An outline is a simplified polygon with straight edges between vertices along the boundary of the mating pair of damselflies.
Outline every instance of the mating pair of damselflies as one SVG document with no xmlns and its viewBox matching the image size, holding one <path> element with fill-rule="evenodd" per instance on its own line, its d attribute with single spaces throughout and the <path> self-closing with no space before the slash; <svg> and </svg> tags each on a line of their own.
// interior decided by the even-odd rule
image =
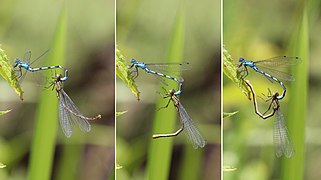
<svg viewBox="0 0 321 180">
<path fill-rule="evenodd" d="M 263 75 L 269 79 L 277 82 L 281 85 L 283 89 L 283 93 L 276 98 L 280 100 L 284 98 L 286 93 L 286 88 L 284 84 L 281 80 L 292 81 L 294 81 L 295 78 L 290 74 L 289 73 L 278 70 L 276 68 L 280 68 L 298 64 L 301 60 L 300 58 L 296 57 L 279 56 L 274 58 L 263 60 L 254 61 L 243 59 L 245 58 L 240 58 L 239 61 L 241 64 L 239 65 L 240 69 L 242 66 L 241 72 L 245 72 L 246 73 L 242 75 L 242 78 L 245 78 L 248 74 L 247 66 L 251 68 L 255 71 Z"/>
<path fill-rule="evenodd" d="M 184 65 L 179 63 L 165 64 L 147 64 L 143 62 L 139 62 L 132 58 L 130 68 L 135 68 L 135 71 L 132 72 L 136 73 L 134 76 L 135 79 L 138 75 L 138 68 L 140 68 L 147 72 L 163 78 L 166 78 L 175 81 L 179 85 L 179 89 L 176 91 L 173 89 L 168 92 L 163 98 L 170 98 L 167 105 L 164 107 L 168 107 L 169 103 L 172 101 L 176 110 L 179 114 L 182 126 L 175 133 L 163 134 L 159 134 L 153 135 L 153 138 L 173 137 L 179 135 L 183 130 L 192 144 L 194 148 L 204 147 L 206 143 L 205 139 L 203 137 L 193 121 L 181 103 L 178 97 L 182 92 L 183 82 L 183 78 L 179 77 L 176 77 L 172 75 L 168 75 L 167 73 L 180 72 L 178 71 L 189 69 L 186 65 L 188 65 L 188 63 Z"/>
<path fill-rule="evenodd" d="M 252 95 L 254 107 L 256 114 L 260 116 L 261 118 L 266 119 L 272 117 L 276 113 L 276 117 L 274 121 L 273 135 L 273 139 L 275 151 L 277 157 L 281 157 L 283 155 L 288 158 L 293 157 L 295 153 L 294 146 L 290 137 L 288 130 L 286 126 L 285 120 L 282 112 L 281 112 L 279 100 L 278 98 L 279 94 L 276 92 L 273 94 L 269 94 L 267 97 L 269 98 L 265 101 L 270 101 L 270 106 L 269 104 L 268 110 L 263 113 L 260 112 L 257 105 L 257 97 L 253 87 L 248 80 L 243 81 L 245 82 L 250 89 Z M 268 114 L 265 114 L 271 109 L 273 110 Z"/>
<path fill-rule="evenodd" d="M 35 68 L 31 67 L 32 64 L 37 61 L 41 57 L 49 51 L 47 51 L 30 63 L 31 51 L 28 51 L 24 56 L 23 61 L 17 58 L 15 59 L 15 63 L 14 67 L 18 73 L 17 77 L 19 78 L 19 82 L 21 83 L 25 76 L 28 71 L 33 72 L 45 70 L 56 69 L 58 68 L 64 71 L 64 76 L 57 74 L 54 79 L 50 84 L 50 86 L 56 87 L 56 91 L 59 102 L 59 114 L 60 124 L 62 128 L 64 133 L 67 137 L 71 137 L 72 133 L 72 128 L 74 124 L 78 125 L 81 130 L 85 132 L 89 132 L 91 128 L 90 123 L 86 120 L 95 120 L 101 118 L 101 115 L 91 118 L 84 116 L 78 109 L 71 99 L 63 89 L 63 82 L 68 80 L 68 69 L 61 66 L 60 65 L 52 66 L 37 67 Z M 27 70 L 22 74 L 22 69 Z"/>
<path fill-rule="evenodd" d="M 245 82 L 251 90 L 253 96 L 253 100 L 256 114 L 258 114 L 261 118 L 266 119 L 276 114 L 273 131 L 274 133 L 274 145 L 277 157 L 284 155 L 288 158 L 292 157 L 295 153 L 294 146 L 289 135 L 283 115 L 280 109 L 280 105 L 279 101 L 285 97 L 286 92 L 286 88 L 284 84 L 280 79 L 288 81 L 294 81 L 294 77 L 291 75 L 285 72 L 277 70 L 277 68 L 289 66 L 298 64 L 301 60 L 299 57 L 293 57 L 282 56 L 264 60 L 252 61 L 241 58 L 239 60 L 240 63 L 239 68 L 242 67 L 241 72 L 245 72 L 241 78 L 244 79 L 248 74 L 247 66 L 251 68 L 255 71 L 263 75 L 269 79 L 278 82 L 282 86 L 283 90 L 282 94 L 280 96 L 277 92 L 270 96 L 271 103 L 268 110 L 263 114 L 259 112 L 257 105 L 256 97 L 255 92 L 252 86 L 249 82 L 245 80 Z M 272 112 L 266 116 L 265 114 L 272 106 Z"/>
</svg>

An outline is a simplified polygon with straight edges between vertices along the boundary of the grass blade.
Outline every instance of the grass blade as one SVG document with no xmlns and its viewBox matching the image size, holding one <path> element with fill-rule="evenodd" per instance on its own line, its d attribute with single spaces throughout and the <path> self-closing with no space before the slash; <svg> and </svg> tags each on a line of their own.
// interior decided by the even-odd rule
<svg viewBox="0 0 321 180">
<path fill-rule="evenodd" d="M 41 91 L 39 107 L 36 116 L 35 131 L 34 138 L 32 144 L 28 179 L 37 180 L 47 180 L 51 179 L 51 176 L 53 161 L 55 146 L 55 142 L 57 133 L 58 119 L 58 103 L 57 98 L 55 92 L 48 90 Z M 57 27 L 53 41 L 52 50 L 49 57 L 48 64 L 55 64 L 64 65 L 64 53 L 66 41 L 66 10 L 63 8 Z"/>
<path fill-rule="evenodd" d="M 286 118 L 289 132 L 294 144 L 296 153 L 294 157 L 290 159 L 283 158 L 282 161 L 281 171 L 282 179 L 303 179 L 304 168 L 304 164 L 305 140 L 304 142 L 305 134 L 305 126 L 306 112 L 308 92 L 308 71 L 309 49 L 309 41 L 308 20 L 307 11 L 304 7 L 303 10 L 300 26 L 299 24 L 297 33 L 293 36 L 291 44 L 296 55 L 302 59 L 302 63 L 296 67 L 294 74 L 296 78 L 296 82 L 292 84 L 291 89 L 291 97 L 289 100 L 288 117 Z"/>
<path fill-rule="evenodd" d="M 152 179 L 165 180 L 169 179 L 169 175 L 171 158 L 172 154 L 173 138 L 163 138 L 155 140 L 151 139 L 148 156 L 148 174 L 147 179 Z M 168 62 L 172 62 L 175 60 L 182 60 L 183 56 L 184 48 L 185 12 L 183 8 L 177 13 L 176 21 L 174 25 L 174 29 L 169 46 L 167 60 L 168 58 Z M 165 110 L 161 110 L 156 112 L 155 117 L 153 121 L 153 126 L 152 133 L 171 132 L 175 132 L 176 123 L 179 121 L 176 119 L 177 115 L 175 109 L 171 106 Z M 156 107 L 161 107 L 165 105 L 164 103 L 165 101 L 161 99 L 157 100 Z"/>
</svg>

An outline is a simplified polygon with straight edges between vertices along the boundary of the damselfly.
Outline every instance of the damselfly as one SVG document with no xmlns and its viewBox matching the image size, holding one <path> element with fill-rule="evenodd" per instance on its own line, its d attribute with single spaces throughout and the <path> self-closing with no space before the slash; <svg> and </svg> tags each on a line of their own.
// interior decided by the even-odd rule
<svg viewBox="0 0 321 180">
<path fill-rule="evenodd" d="M 200 132 L 191 118 L 188 114 L 187 112 L 180 102 L 177 96 L 174 89 L 171 89 L 169 93 L 164 96 L 164 98 L 170 98 L 166 106 L 162 108 L 167 108 L 170 102 L 171 101 L 172 101 L 175 107 L 177 112 L 179 113 L 182 127 L 175 132 L 176 133 L 162 134 L 157 134 L 153 135 L 153 138 L 171 137 L 176 136 L 185 129 L 185 133 L 195 149 L 200 147 L 201 148 L 205 146 L 206 142 L 204 138 L 202 136 Z"/>
<path fill-rule="evenodd" d="M 49 51 L 50 50 L 45 51 L 45 52 L 30 63 L 31 53 L 31 51 L 26 52 L 22 61 L 18 58 L 17 58 L 14 60 L 15 64 L 14 63 L 14 68 L 18 68 L 18 70 L 16 70 L 19 74 L 18 73 L 17 78 L 19 78 L 19 82 L 21 83 L 26 75 L 27 71 L 33 72 L 38 71 L 52 69 L 56 69 L 58 68 L 64 71 L 64 77 L 61 78 L 61 81 L 66 81 L 68 78 L 68 69 L 63 67 L 59 65 L 55 66 L 49 66 L 33 68 L 30 66 L 39 59 Z M 22 75 L 22 68 L 26 70 Z"/>
<path fill-rule="evenodd" d="M 62 129 L 64 133 L 68 138 L 71 137 L 73 129 L 73 124 L 77 124 L 80 129 L 85 132 L 89 132 L 91 130 L 91 126 L 88 121 L 89 120 L 96 120 L 101 118 L 100 114 L 95 117 L 87 117 L 82 114 L 71 99 L 63 89 L 63 83 L 62 78 L 63 78 L 61 74 L 57 74 L 54 80 L 50 85 L 56 88 L 56 94 L 58 98 L 59 102 L 59 114 L 60 124 Z"/>
<path fill-rule="evenodd" d="M 277 57 L 265 60 L 255 61 L 245 60 L 247 59 L 241 58 L 239 60 L 240 64 L 239 67 L 243 66 L 245 70 L 245 75 L 242 77 L 245 78 L 248 74 L 247 66 L 251 68 L 255 71 L 262 74 L 264 76 L 277 82 L 281 85 L 283 89 L 283 93 L 276 98 L 280 100 L 284 98 L 286 93 L 286 88 L 283 82 L 278 79 L 282 79 L 288 81 L 294 81 L 294 77 L 288 73 L 276 70 L 275 68 L 288 66 L 290 65 L 294 65 L 300 62 L 301 61 L 298 57 L 294 57 L 280 56 L 281 57 Z"/>
<path fill-rule="evenodd" d="M 273 94 L 269 94 L 267 95 L 268 99 L 265 101 L 271 101 L 268 110 L 264 113 L 263 114 L 259 112 L 257 105 L 256 95 L 254 90 L 251 84 L 246 79 L 245 83 L 249 86 L 253 96 L 253 99 L 255 111 L 261 118 L 266 119 L 273 116 L 276 113 L 276 117 L 274 121 L 273 136 L 274 144 L 276 155 L 277 157 L 281 157 L 283 155 L 288 158 L 292 157 L 295 153 L 294 146 L 289 135 L 283 115 L 280 108 L 280 104 L 278 98 L 279 94 L 280 93 L 276 92 Z M 271 109 L 272 107 L 272 111 L 270 114 L 266 115 L 264 114 Z"/>
<path fill-rule="evenodd" d="M 138 77 L 138 68 L 140 68 L 144 70 L 148 73 L 154 74 L 159 76 L 162 77 L 173 80 L 174 81 L 179 84 L 179 90 L 174 93 L 176 95 L 180 95 L 182 92 L 182 88 L 183 84 L 182 84 L 184 80 L 182 78 L 178 78 L 173 76 L 167 75 L 164 73 L 163 72 L 167 71 L 171 71 L 171 72 L 184 70 L 188 69 L 187 67 L 182 64 L 178 63 L 166 64 L 147 64 L 143 62 L 138 62 L 137 60 L 133 59 L 132 59 L 129 61 L 133 64 L 129 67 L 131 68 L 135 67 L 135 71 L 136 75 L 135 74 L 134 78 Z"/>
<path fill-rule="evenodd" d="M 252 94 L 253 101 L 255 113 L 263 119 L 266 119 L 272 117 L 278 109 L 279 107 L 280 106 L 278 100 L 277 102 L 277 98 L 279 94 L 277 92 L 273 95 L 268 95 L 268 99 L 264 101 L 267 101 L 265 102 L 271 101 L 267 110 L 263 113 L 260 112 L 258 108 L 258 106 L 257 97 L 253 87 L 249 81 L 247 80 L 245 80 L 246 85 L 249 87 Z M 265 114 L 271 109 L 272 107 L 272 111 L 268 114 Z"/>
</svg>

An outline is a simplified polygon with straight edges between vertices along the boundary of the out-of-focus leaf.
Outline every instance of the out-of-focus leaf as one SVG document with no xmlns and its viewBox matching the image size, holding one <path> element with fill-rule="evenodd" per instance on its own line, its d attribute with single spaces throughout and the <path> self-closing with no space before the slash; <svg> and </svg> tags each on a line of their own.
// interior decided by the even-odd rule
<svg viewBox="0 0 321 180">
<path fill-rule="evenodd" d="M 0 168 L 5 168 L 7 166 L 5 164 L 1 163 L 0 164 Z"/>
<path fill-rule="evenodd" d="M 232 166 L 223 166 L 223 171 L 226 172 L 236 171 L 238 169 Z"/>
<path fill-rule="evenodd" d="M 118 164 L 116 164 L 116 165 L 116 170 L 124 168 L 120 165 Z"/>
<path fill-rule="evenodd" d="M 0 115 L 3 115 L 11 111 L 12 110 L 8 110 L 4 111 L 0 111 Z"/>
<path fill-rule="evenodd" d="M 117 117 L 126 113 L 128 112 L 126 111 L 122 111 L 120 112 L 116 112 L 116 117 Z"/>
<path fill-rule="evenodd" d="M 238 111 L 234 111 L 236 112 L 228 113 L 223 112 L 223 118 L 231 117 L 232 116 L 238 113 Z"/>
</svg>

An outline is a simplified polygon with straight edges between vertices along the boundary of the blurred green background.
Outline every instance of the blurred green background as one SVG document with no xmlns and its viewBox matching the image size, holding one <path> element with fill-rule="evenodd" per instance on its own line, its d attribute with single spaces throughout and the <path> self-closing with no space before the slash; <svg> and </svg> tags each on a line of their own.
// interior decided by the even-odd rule
<svg viewBox="0 0 321 180">
<path fill-rule="evenodd" d="M 58 118 L 56 119 L 57 135 L 55 142 L 51 173 L 48 179 L 107 179 L 114 174 L 114 71 L 114 1 L 110 0 L 106 1 L 100 0 L 94 2 L 88 1 L 43 1 L 37 0 L 27 1 L 17 0 L 12 1 L 6 0 L 0 2 L 0 43 L 12 63 L 15 57 L 22 58 L 26 51 L 31 50 L 34 59 L 49 48 L 50 52 L 35 63 L 34 67 L 58 64 L 47 64 L 47 59 L 55 56 L 55 50 L 62 49 L 64 59 L 56 62 L 64 62 L 65 67 L 69 69 L 69 79 L 64 85 L 64 89 L 85 116 L 102 115 L 102 119 L 96 122 L 91 122 L 92 130 L 87 134 L 82 133 L 76 126 L 73 135 L 69 140 L 65 137 L 60 127 Z M 49 84 L 39 84 L 33 80 L 34 73 L 29 73 L 22 85 L 24 92 L 24 101 L 22 102 L 5 81 L 1 80 L 0 99 L 0 109 L 13 109 L 10 113 L 1 117 L 0 126 L 0 161 L 8 166 L 0 171 L 0 179 L 25 179 L 31 173 L 30 162 L 30 149 L 35 139 L 35 126 L 40 98 L 39 94 L 45 92 L 49 96 L 56 97 L 56 92 L 43 87 Z M 53 42 L 57 42 L 55 30 L 63 28 L 65 34 L 60 42 L 66 42 L 52 48 Z M 66 26 L 59 27 L 60 16 L 64 11 Z M 54 102 L 42 105 L 49 109 L 57 109 Z M 40 154 L 33 157 L 42 160 L 45 168 L 47 163 Z M 41 163 L 36 171 L 40 173 L 44 172 Z M 51 114 L 47 116 L 57 116 L 58 110 Z M 39 135 L 45 137 L 49 134 L 44 133 Z M 46 122 L 46 117 L 40 120 Z M 42 147 L 48 147 L 45 142 Z"/>
<path fill-rule="evenodd" d="M 321 154 L 319 150 L 321 141 L 317 138 L 320 132 L 321 122 L 317 119 L 320 115 L 321 100 L 319 95 L 320 89 L 321 75 L 319 69 L 321 65 L 319 60 L 321 43 L 320 32 L 321 28 L 320 7 L 320 1 L 296 1 L 292 0 L 282 1 L 230 1 L 224 1 L 223 27 L 224 31 L 223 43 L 234 59 L 235 64 L 238 64 L 238 58 L 242 57 L 251 60 L 260 60 L 282 55 L 299 56 L 302 60 L 294 72 L 295 81 L 291 83 L 285 82 L 288 91 L 285 99 L 281 101 L 281 108 L 292 139 L 294 143 L 296 153 L 293 159 L 277 158 L 274 151 L 273 142 L 273 125 L 274 117 L 264 121 L 256 115 L 253 108 L 253 102 L 249 101 L 237 86 L 224 75 L 223 82 L 223 112 L 230 112 L 239 111 L 236 115 L 223 120 L 223 165 L 237 168 L 236 170 L 224 172 L 224 179 L 317 179 L 321 176 L 319 168 Z M 272 82 L 250 69 L 249 75 L 246 79 L 250 80 L 256 91 L 256 94 L 262 97 L 261 93 L 267 93 L 267 87 L 274 91 L 282 92 L 280 85 Z"/>
<path fill-rule="evenodd" d="M 164 91 L 159 87 L 163 86 L 168 90 L 173 87 L 167 87 L 150 74 L 140 70 L 136 83 L 142 95 L 139 102 L 119 78 L 117 78 L 117 91 L 116 95 L 117 105 L 117 111 L 129 111 L 125 114 L 117 117 L 116 160 L 119 168 L 116 172 L 118 179 L 149 179 L 153 178 L 160 179 L 218 179 L 220 175 L 220 79 L 220 1 L 205 0 L 200 3 L 196 1 L 154 1 L 126 1 L 118 0 L 117 5 L 117 27 L 116 44 L 129 65 L 129 60 L 133 58 L 148 63 L 155 63 L 174 62 L 189 62 L 192 70 L 184 71 L 182 75 L 184 81 L 183 93 L 180 97 L 181 102 L 207 141 L 207 145 L 201 149 L 193 149 L 184 133 L 174 138 L 161 139 L 153 140 L 151 136 L 155 133 L 167 133 L 172 132 L 152 125 L 157 121 L 161 122 L 172 118 L 172 114 L 177 118 L 168 121 L 175 124 L 175 131 L 180 125 L 179 117 L 171 103 L 167 109 L 156 111 L 156 109 L 166 104 L 168 100 L 163 100 L 155 91 Z"/>
</svg>

